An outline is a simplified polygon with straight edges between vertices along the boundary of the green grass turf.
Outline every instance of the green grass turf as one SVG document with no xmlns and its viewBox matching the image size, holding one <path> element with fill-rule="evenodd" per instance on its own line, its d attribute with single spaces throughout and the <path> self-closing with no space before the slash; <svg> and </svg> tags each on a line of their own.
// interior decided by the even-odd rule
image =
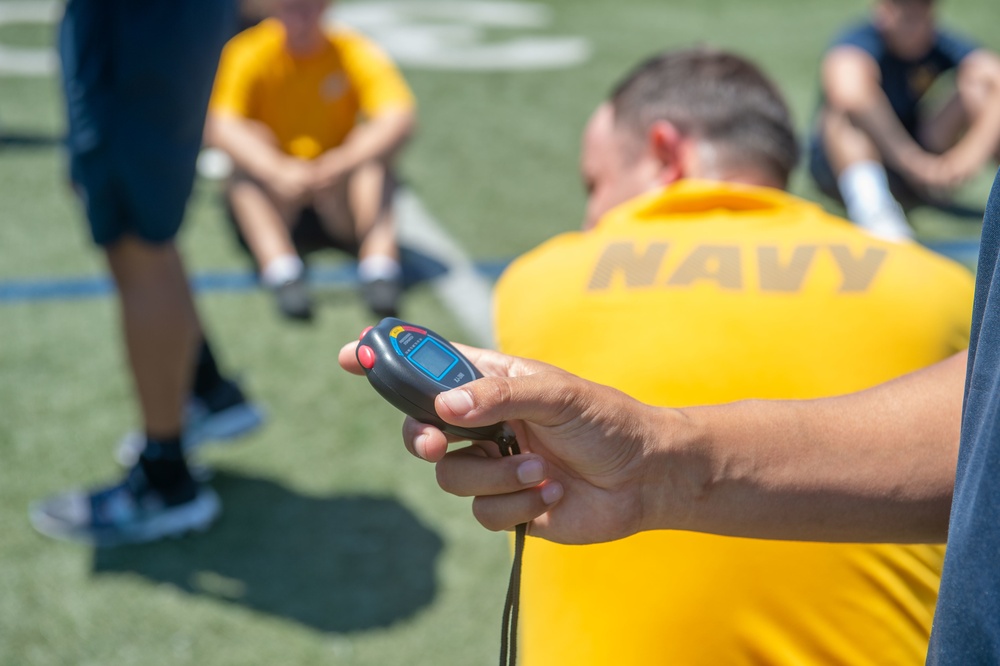
<svg viewBox="0 0 1000 666">
<path fill-rule="evenodd" d="M 262 293 L 217 293 L 200 297 L 201 310 L 220 356 L 270 412 L 269 426 L 240 445 L 205 453 L 226 508 L 221 522 L 207 535 L 108 552 L 48 541 L 30 530 L 25 513 L 29 501 L 68 487 L 101 482 L 117 474 L 111 455 L 114 442 L 136 419 L 120 351 L 113 299 L 0 305 L 0 666 L 64 664 L 487 664 L 495 662 L 508 556 L 506 539 L 477 527 L 466 502 L 439 492 L 430 466 L 410 458 L 399 444 L 400 417 L 363 384 L 336 368 L 335 351 L 365 325 L 369 317 L 352 290 L 322 290 L 320 317 L 312 327 L 294 327 L 276 319 L 271 301 Z M 587 116 L 614 80 L 638 59 L 660 48 L 702 42 L 733 48 L 758 59 L 783 85 L 804 134 L 815 98 L 815 73 L 821 49 L 840 22 L 863 12 L 868 3 L 719 0 L 685 3 L 650 0 L 557 0 L 551 28 L 522 32 L 587 36 L 595 51 L 587 65 L 562 71 L 478 74 L 408 70 L 421 104 L 420 132 L 404 160 L 405 176 L 433 213 L 476 259 L 512 257 L 559 231 L 576 227 L 584 207 L 576 169 L 578 135 Z M 0 77 L 0 278 L 95 275 L 104 271 L 100 256 L 89 247 L 78 208 L 66 187 L 58 144 L 63 118 L 53 78 Z M 223 225 L 213 183 L 199 183 L 181 241 L 192 270 L 245 267 Z M 945 17 L 996 49 L 994 0 L 957 0 L 944 4 Z M 403 313 L 459 340 L 465 335 L 425 286 L 409 294 Z M 979 226 L 921 212 L 917 228 L 926 236 L 974 237 Z M 0 43 L 29 47 L 49 38 L 51 30 L 36 26 L 0 27 Z M 983 200 L 990 178 L 985 173 L 962 197 Z M 816 195 L 800 172 L 792 189 L 807 196 Z"/>
</svg>

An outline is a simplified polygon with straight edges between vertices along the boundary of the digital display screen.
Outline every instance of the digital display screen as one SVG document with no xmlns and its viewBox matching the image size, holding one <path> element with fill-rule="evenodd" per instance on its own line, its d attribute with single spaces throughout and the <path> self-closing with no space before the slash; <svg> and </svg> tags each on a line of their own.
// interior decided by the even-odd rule
<svg viewBox="0 0 1000 666">
<path fill-rule="evenodd" d="M 457 357 L 442 347 L 433 340 L 429 338 L 409 355 L 409 359 L 428 374 L 439 380 L 457 361 Z"/>
</svg>

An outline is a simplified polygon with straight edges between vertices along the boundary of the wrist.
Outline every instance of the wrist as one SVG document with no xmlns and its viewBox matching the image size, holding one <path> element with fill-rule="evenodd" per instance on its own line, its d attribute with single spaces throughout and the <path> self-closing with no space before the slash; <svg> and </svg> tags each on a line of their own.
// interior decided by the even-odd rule
<svg viewBox="0 0 1000 666">
<path fill-rule="evenodd" d="M 282 153 L 278 153 L 259 160 L 255 168 L 248 169 L 249 174 L 264 183 L 282 181 L 295 167 L 294 158 L 289 155 Z"/>
<path fill-rule="evenodd" d="M 347 174 L 354 168 L 350 156 L 345 149 L 345 146 L 340 146 L 324 153 L 317 158 L 321 169 L 325 174 L 334 176 L 338 178 Z"/>
<path fill-rule="evenodd" d="M 703 409 L 651 408 L 654 412 L 646 422 L 650 424 L 643 452 L 641 487 L 643 512 L 641 530 L 666 529 L 694 529 L 696 522 L 696 508 L 703 503 L 711 487 L 713 475 L 708 453 L 710 437 L 708 423 L 702 416 Z"/>
</svg>

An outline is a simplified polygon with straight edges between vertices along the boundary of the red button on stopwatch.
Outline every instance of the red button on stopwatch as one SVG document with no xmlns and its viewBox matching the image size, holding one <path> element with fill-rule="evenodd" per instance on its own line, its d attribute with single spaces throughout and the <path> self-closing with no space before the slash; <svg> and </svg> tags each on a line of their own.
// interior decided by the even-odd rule
<svg viewBox="0 0 1000 666">
<path fill-rule="evenodd" d="M 372 326 L 368 326 L 363 329 L 363 330 L 359 336 L 359 340 L 363 339 L 366 334 L 373 328 Z"/>
<path fill-rule="evenodd" d="M 368 370 L 372 369 L 376 360 L 376 356 L 374 350 L 370 347 L 366 345 L 362 345 L 358 347 L 357 353 L 357 357 L 362 367 Z"/>
</svg>

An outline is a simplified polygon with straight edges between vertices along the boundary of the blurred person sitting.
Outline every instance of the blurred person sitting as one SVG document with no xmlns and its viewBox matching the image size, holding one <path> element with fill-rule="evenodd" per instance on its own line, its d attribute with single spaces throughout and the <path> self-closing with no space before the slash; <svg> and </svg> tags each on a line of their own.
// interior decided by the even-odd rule
<svg viewBox="0 0 1000 666">
<path fill-rule="evenodd" d="M 950 193 L 1000 156 L 1000 57 L 963 37 L 937 28 L 935 0 L 876 0 L 871 20 L 842 32 L 824 56 L 821 70 L 822 101 L 815 135 L 812 140 L 810 169 L 814 180 L 825 194 L 844 203 L 849 219 L 874 233 L 894 239 L 913 236 L 904 211 L 925 204 L 947 208 Z M 925 96 L 940 76 L 955 69 L 955 82 L 942 105 L 935 112 L 928 112 Z"/>
<path fill-rule="evenodd" d="M 561 234 L 517 259 L 499 279 L 495 300 L 496 339 L 503 353 L 544 361 L 653 405 L 719 404 L 749 398 L 815 398 L 858 390 L 931 364 L 966 348 L 973 281 L 965 269 L 916 245 L 879 240 L 813 204 L 782 192 L 799 155 L 793 124 L 779 92 L 751 62 L 724 52 L 695 48 L 656 55 L 627 74 L 590 118 L 583 136 L 580 168 L 588 199 L 584 231 Z M 523 663 L 635 666 L 682 664 L 689 666 L 921 664 L 926 653 L 944 553 L 940 545 L 865 545 L 798 543 L 722 537 L 679 531 L 648 532 L 596 546 L 561 545 L 532 537 L 530 530 L 523 558 L 521 626 Z"/>
<path fill-rule="evenodd" d="M 341 26 L 327 31 L 323 22 L 327 0 L 272 0 L 273 16 L 235 36 L 224 48 L 210 105 L 206 136 L 209 143 L 229 154 L 236 168 L 226 187 L 226 200 L 239 233 L 256 262 L 262 283 L 274 292 L 280 312 L 291 319 L 309 320 L 314 312 L 301 255 L 318 237 L 322 243 L 357 255 L 362 294 L 371 310 L 380 317 L 396 315 L 403 280 L 390 203 L 395 184 L 391 161 L 414 129 L 415 99 L 394 64 L 373 42 Z"/>
</svg>

